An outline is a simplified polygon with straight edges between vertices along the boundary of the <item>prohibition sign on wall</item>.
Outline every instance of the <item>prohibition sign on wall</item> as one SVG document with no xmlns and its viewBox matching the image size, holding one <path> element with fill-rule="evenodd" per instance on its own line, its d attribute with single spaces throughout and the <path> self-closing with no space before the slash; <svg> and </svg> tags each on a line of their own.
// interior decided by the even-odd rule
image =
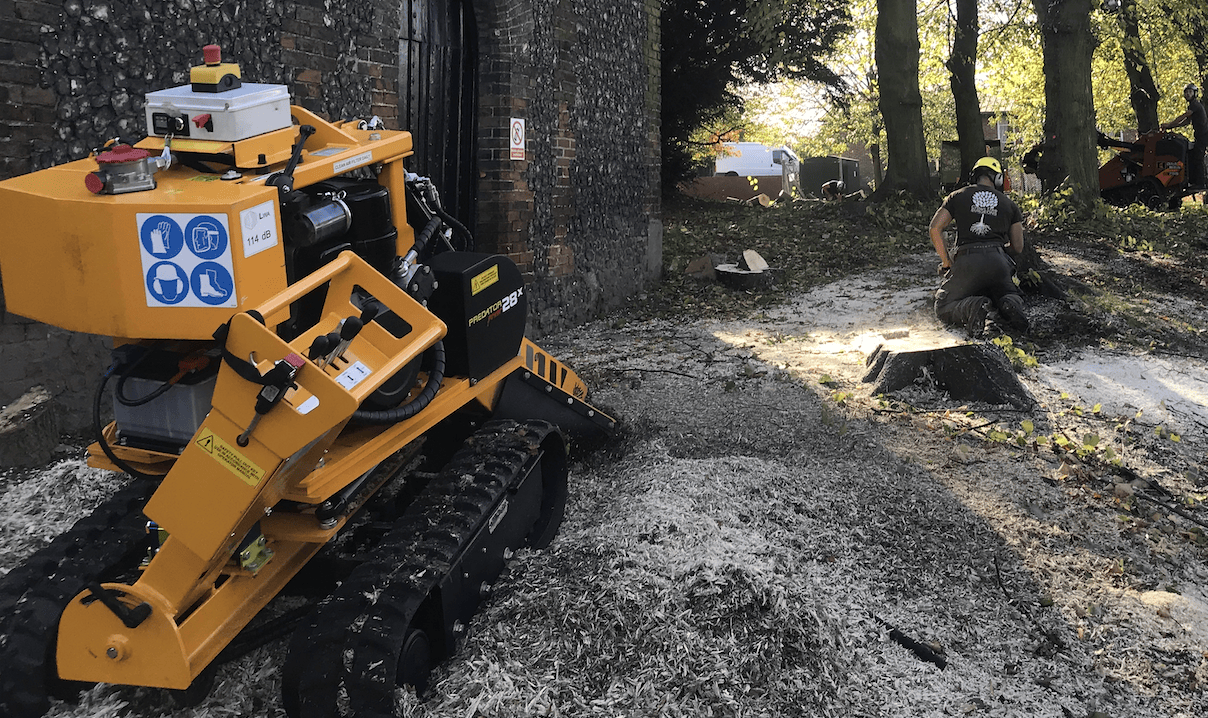
<svg viewBox="0 0 1208 718">
<path fill-rule="evenodd" d="M 510 142 L 510 159 L 515 160 L 525 160 L 525 120 L 518 118 L 512 118 L 510 122 L 509 140 Z"/>
</svg>

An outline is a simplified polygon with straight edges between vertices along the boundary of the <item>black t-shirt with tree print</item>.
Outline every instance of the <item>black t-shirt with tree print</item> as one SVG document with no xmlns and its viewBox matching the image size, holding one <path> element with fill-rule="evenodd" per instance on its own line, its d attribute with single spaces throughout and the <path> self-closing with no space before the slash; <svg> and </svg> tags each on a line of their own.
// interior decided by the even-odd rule
<svg viewBox="0 0 1208 718">
<path fill-rule="evenodd" d="M 1012 225 L 1022 221 L 1022 213 L 1016 204 L 1004 193 L 994 188 L 983 185 L 971 185 L 947 195 L 942 205 L 954 219 L 957 231 L 956 245 L 995 242 L 1005 244 L 1009 241 L 1009 230 Z"/>
</svg>

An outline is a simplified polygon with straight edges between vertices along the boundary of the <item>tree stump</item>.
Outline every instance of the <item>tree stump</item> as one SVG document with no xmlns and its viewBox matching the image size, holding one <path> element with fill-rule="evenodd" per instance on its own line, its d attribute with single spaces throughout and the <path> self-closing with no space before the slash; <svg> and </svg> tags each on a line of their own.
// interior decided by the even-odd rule
<svg viewBox="0 0 1208 718">
<path fill-rule="evenodd" d="M 747 249 L 743 252 L 739 262 L 735 264 L 718 264 L 714 270 L 719 281 L 727 287 L 739 289 L 753 289 L 771 285 L 775 280 L 775 270 L 769 267 L 765 259 L 754 250 Z"/>
<path fill-rule="evenodd" d="M 50 460 L 59 442 L 59 417 L 50 394 L 44 387 L 38 386 L 31 389 L 24 395 L 0 411 L 0 467 L 27 467 L 38 466 Z"/>
<path fill-rule="evenodd" d="M 932 382 L 936 388 L 959 400 L 1011 405 L 1016 408 L 1025 409 L 1034 405 L 1036 401 L 1018 379 L 1008 359 L 997 346 L 986 343 L 976 343 L 943 348 L 903 352 L 887 351 L 878 345 L 866 362 L 868 368 L 862 382 L 875 384 L 872 390 L 874 394 L 889 393 L 913 385 L 920 379 Z"/>
</svg>

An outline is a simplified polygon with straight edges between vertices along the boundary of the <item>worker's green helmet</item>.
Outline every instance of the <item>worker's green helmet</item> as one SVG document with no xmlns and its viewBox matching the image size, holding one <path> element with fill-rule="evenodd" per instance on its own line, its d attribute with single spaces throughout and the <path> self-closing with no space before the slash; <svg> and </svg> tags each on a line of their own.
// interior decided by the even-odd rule
<svg viewBox="0 0 1208 718">
<path fill-rule="evenodd" d="M 970 182 L 975 185 L 980 175 L 985 175 L 991 177 L 996 188 L 1001 189 L 1003 186 L 1003 175 L 1001 165 L 998 160 L 993 157 L 987 156 L 977 161 L 970 172 Z"/>
</svg>

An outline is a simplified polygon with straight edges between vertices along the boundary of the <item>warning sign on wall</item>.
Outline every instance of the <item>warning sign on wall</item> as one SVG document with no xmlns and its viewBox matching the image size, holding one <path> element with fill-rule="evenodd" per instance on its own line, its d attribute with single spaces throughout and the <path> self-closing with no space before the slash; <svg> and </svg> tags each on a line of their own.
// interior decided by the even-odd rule
<svg viewBox="0 0 1208 718">
<path fill-rule="evenodd" d="M 513 160 L 525 160 L 525 120 L 518 118 L 512 118 L 510 122 L 509 141 L 510 139 L 510 158 Z"/>
</svg>

